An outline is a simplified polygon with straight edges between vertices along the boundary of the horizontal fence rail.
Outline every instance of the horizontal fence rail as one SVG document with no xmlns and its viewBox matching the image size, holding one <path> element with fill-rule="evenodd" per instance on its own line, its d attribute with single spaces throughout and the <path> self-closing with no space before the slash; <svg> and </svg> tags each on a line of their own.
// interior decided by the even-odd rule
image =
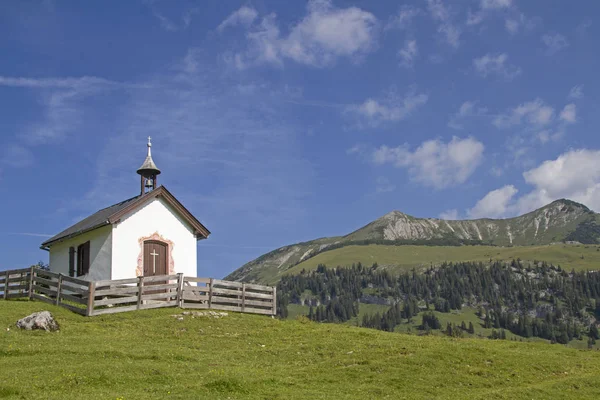
<svg viewBox="0 0 600 400">
<path fill-rule="evenodd" d="M 0 272 L 0 297 L 6 300 L 24 297 L 58 305 L 85 316 L 91 316 L 124 312 L 145 309 L 168 307 L 174 307 L 200 309 L 212 309 L 269 315 L 276 315 L 276 287 L 227 281 L 209 278 L 185 277 L 181 274 L 172 275 L 150 276 L 116 280 L 88 281 L 32 267 L 24 269 Z"/>
</svg>

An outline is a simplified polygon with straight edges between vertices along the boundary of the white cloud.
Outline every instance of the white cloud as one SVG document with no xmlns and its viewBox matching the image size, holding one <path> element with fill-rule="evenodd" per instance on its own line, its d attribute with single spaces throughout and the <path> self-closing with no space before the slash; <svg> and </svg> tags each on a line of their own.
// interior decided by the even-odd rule
<svg viewBox="0 0 600 400">
<path fill-rule="evenodd" d="M 194 14 L 200 13 L 200 8 L 191 8 L 186 10 L 182 13 L 180 18 L 181 20 L 180 22 L 172 19 L 166 16 L 158 10 L 158 1 L 154 0 L 146 0 L 145 3 L 149 6 L 152 11 L 153 15 L 160 21 L 160 25 L 164 30 L 172 32 L 187 29 L 190 25 Z"/>
<path fill-rule="evenodd" d="M 459 108 L 458 112 L 452 116 L 448 123 L 448 127 L 455 129 L 463 129 L 463 125 L 462 123 L 465 118 L 485 115 L 487 112 L 487 108 L 483 107 L 477 107 L 477 101 L 465 101 Z"/>
<path fill-rule="evenodd" d="M 270 14 L 262 19 L 259 25 L 253 27 L 251 31 L 247 33 L 247 38 L 249 42 L 249 48 L 245 54 L 237 53 L 234 58 L 235 62 L 235 66 L 239 69 L 243 69 L 252 65 L 263 64 L 274 64 L 279 66 L 283 65 L 280 36 L 280 32 L 277 26 L 275 14 Z"/>
<path fill-rule="evenodd" d="M 512 34 L 516 34 L 518 32 L 520 24 L 518 20 L 509 18 L 505 20 L 505 28 L 508 32 Z"/>
<path fill-rule="evenodd" d="M 547 143 L 551 141 L 556 141 L 560 139 L 564 133 L 560 130 L 554 132 L 550 130 L 543 130 L 537 133 L 537 139 L 541 142 L 539 143 L 543 144 Z"/>
<path fill-rule="evenodd" d="M 355 154 L 364 154 L 365 150 L 365 146 L 361 144 L 357 144 L 346 150 L 346 154 L 350 155 Z"/>
<path fill-rule="evenodd" d="M 359 57 L 373 50 L 376 44 L 376 39 L 378 24 L 377 18 L 373 14 L 356 7 L 351 7 L 340 9 L 333 7 L 331 0 L 313 0 L 308 3 L 306 16 L 297 24 L 292 27 L 287 37 L 282 36 L 278 27 L 275 14 L 271 14 L 263 18 L 259 24 L 254 24 L 247 32 L 248 48 L 245 52 L 235 54 L 232 60 L 235 66 L 240 69 L 259 64 L 273 64 L 281 66 L 284 58 L 290 59 L 302 64 L 310 65 L 316 67 L 323 67 L 333 65 L 338 57 Z"/>
<path fill-rule="evenodd" d="M 479 11 L 473 12 L 469 9 L 468 11 L 466 24 L 469 26 L 477 25 L 483 22 L 483 20 L 493 15 L 500 15 L 505 21 L 505 29 L 512 35 L 516 34 L 522 29 L 531 30 L 535 25 L 535 19 L 528 18 L 522 13 L 518 9 L 512 0 L 481 0 L 479 3 Z"/>
<path fill-rule="evenodd" d="M 507 128 L 515 125 L 519 125 L 525 122 L 531 125 L 540 127 L 549 124 L 554 119 L 554 109 L 550 106 L 545 104 L 542 100 L 538 98 L 533 101 L 524 103 L 518 106 L 506 114 L 499 115 L 494 119 L 493 124 L 499 128 Z"/>
<path fill-rule="evenodd" d="M 347 108 L 347 111 L 358 115 L 366 119 L 373 124 L 385 121 L 399 121 L 404 119 L 417 109 L 425 104 L 429 97 L 423 93 L 418 93 L 412 87 L 404 97 L 399 96 L 392 90 L 386 98 L 378 99 L 368 98 L 363 103 L 356 105 L 352 105 Z"/>
<path fill-rule="evenodd" d="M 531 150 L 529 143 L 524 136 L 517 134 L 509 136 L 506 140 L 505 145 L 507 152 L 504 156 L 505 160 L 511 160 L 516 164 L 521 164 L 529 162 L 529 159 L 524 156 Z"/>
<path fill-rule="evenodd" d="M 424 142 L 415 150 L 411 152 L 407 145 L 395 147 L 382 146 L 374 151 L 372 156 L 374 164 L 391 164 L 399 168 L 407 168 L 412 179 L 425 185 L 440 189 L 463 183 L 473 174 L 481 162 L 485 145 L 473 138 L 460 139 L 454 136 L 448 144 L 438 140 L 431 140 Z"/>
<path fill-rule="evenodd" d="M 49 88 L 56 89 L 83 89 L 94 86 L 114 86 L 121 85 L 123 84 L 102 78 L 91 76 L 87 76 L 76 78 L 69 77 L 63 78 L 38 78 L 12 77 L 0 76 L 0 86 L 16 87 L 38 89 L 45 89 Z"/>
<path fill-rule="evenodd" d="M 427 0 L 428 10 L 432 19 L 438 22 L 437 30 L 451 47 L 458 48 L 460 44 L 460 40 L 461 32 L 460 28 L 452 23 L 452 14 L 450 9 L 444 5 L 444 3 L 440 0 Z"/>
<path fill-rule="evenodd" d="M 477 25 L 483 22 L 485 16 L 483 12 L 479 11 L 481 12 L 472 13 L 471 10 L 468 10 L 467 22 L 466 22 L 469 26 L 473 25 Z"/>
<path fill-rule="evenodd" d="M 467 101 L 460 106 L 459 110 L 458 115 L 463 116 L 467 116 L 472 114 L 473 112 L 475 102 Z"/>
<path fill-rule="evenodd" d="M 440 21 L 447 21 L 450 17 L 450 13 L 449 9 L 445 6 L 441 0 L 427 0 L 428 5 L 428 9 L 433 19 Z"/>
<path fill-rule="evenodd" d="M 396 188 L 396 186 L 390 182 L 388 178 L 382 177 L 378 177 L 376 181 L 376 193 L 386 193 L 394 191 Z"/>
<path fill-rule="evenodd" d="M 552 55 L 565 48 L 569 46 L 567 39 L 563 35 L 556 33 L 558 34 L 546 34 L 542 36 L 542 42 L 547 46 L 546 52 L 548 55 Z"/>
<path fill-rule="evenodd" d="M 34 78 L 24 77 L 12 77 L 0 76 L 0 86 L 13 87 L 32 91 L 36 96 L 41 107 L 41 118 L 33 118 L 21 129 L 16 132 L 13 144 L 5 146 L 4 150 L 0 149 L 0 167 L 19 168 L 26 167 L 36 162 L 32 151 L 33 146 L 45 144 L 53 145 L 57 144 L 76 132 L 82 125 L 88 112 L 93 113 L 93 107 L 92 103 L 95 96 L 117 90 L 145 88 L 150 86 L 144 85 L 117 82 L 94 76 L 86 76 L 77 78 L 67 77 Z"/>
<path fill-rule="evenodd" d="M 400 7 L 398 14 L 392 16 L 389 20 L 384 29 L 388 30 L 393 29 L 400 29 L 404 30 L 409 29 L 412 25 L 414 19 L 421 14 L 420 10 L 412 6 L 408 5 L 404 5 Z"/>
<path fill-rule="evenodd" d="M 508 56 L 506 53 L 498 54 L 493 54 L 489 53 L 473 60 L 474 67 L 477 73 L 484 77 L 487 77 L 493 75 L 498 76 L 508 81 L 513 79 L 521 73 L 521 69 L 513 65 L 507 64 Z"/>
<path fill-rule="evenodd" d="M 512 0 L 481 0 L 480 4 L 482 9 L 498 9 L 509 8 L 512 4 Z"/>
<path fill-rule="evenodd" d="M 583 98 L 584 96 L 583 89 L 583 85 L 577 85 L 572 88 L 571 89 L 568 96 L 569 99 L 574 99 L 574 100 Z"/>
<path fill-rule="evenodd" d="M 541 99 L 537 98 L 535 100 L 523 103 L 512 109 L 497 115 L 492 122 L 499 129 L 517 128 L 521 131 L 513 134 L 507 143 L 507 148 L 516 162 L 518 160 L 528 162 L 532 161 L 531 157 L 523 157 L 528 153 L 536 146 L 550 142 L 555 142 L 561 139 L 565 134 L 569 125 L 577 122 L 577 118 L 576 105 L 572 103 L 566 105 L 557 115 L 557 111 L 551 106 L 547 104 Z M 531 165 L 524 164 L 529 168 Z"/>
<path fill-rule="evenodd" d="M 439 26 L 437 31 L 442 34 L 445 38 L 448 44 L 455 48 L 459 48 L 460 42 L 461 30 L 454 25 L 446 23 Z"/>
<path fill-rule="evenodd" d="M 510 205 L 514 197 L 518 191 L 513 185 L 506 185 L 504 187 L 491 191 L 476 203 L 475 206 L 467 211 L 468 216 L 473 219 L 482 218 L 498 218 L 505 217 L 510 210 Z"/>
<path fill-rule="evenodd" d="M 0 76 L 0 85 L 30 89 L 40 90 L 40 102 L 43 108 L 44 119 L 37 121 L 32 121 L 27 129 L 18 134 L 28 144 L 34 145 L 57 141 L 64 138 L 79 127 L 83 117 L 82 100 L 100 92 L 104 90 L 115 89 L 123 85 L 106 79 L 94 77 L 70 78 L 40 78 L 6 77 Z"/>
<path fill-rule="evenodd" d="M 220 32 L 229 27 L 233 27 L 238 25 L 242 25 L 247 27 L 251 25 L 258 16 L 258 12 L 254 8 L 246 6 L 242 6 L 242 7 L 231 14 L 224 20 L 221 23 L 216 29 Z"/>
<path fill-rule="evenodd" d="M 498 177 L 502 176 L 504 174 L 504 170 L 501 167 L 495 166 L 490 169 L 490 172 L 493 176 Z"/>
<path fill-rule="evenodd" d="M 559 116 L 561 120 L 566 122 L 569 123 L 574 123 L 577 121 L 576 112 L 576 105 L 572 103 L 565 105 Z"/>
<path fill-rule="evenodd" d="M 529 31 L 535 28 L 540 19 L 534 18 L 530 18 L 526 17 L 524 13 L 517 13 L 505 19 L 505 29 L 512 35 L 517 34 L 520 30 Z"/>
<path fill-rule="evenodd" d="M 398 55 L 401 61 L 400 64 L 401 65 L 408 68 L 412 67 L 414 65 L 414 61 L 418 54 L 418 49 L 417 45 L 416 40 L 406 40 L 403 48 L 399 50 Z"/>
<path fill-rule="evenodd" d="M 444 211 L 439 214 L 439 218 L 443 220 L 458 220 L 459 218 L 459 213 L 457 209 L 450 209 L 445 211 Z"/>
<path fill-rule="evenodd" d="M 535 18 L 533 19 L 528 18 L 522 13 L 519 10 L 512 0 L 480 0 L 479 5 L 479 10 L 476 12 L 472 12 L 469 8 L 467 16 L 467 25 L 477 25 L 483 22 L 484 19 L 492 15 L 499 15 L 504 18 L 506 31 L 513 35 L 518 33 L 520 29 L 528 30 L 532 29 L 536 23 Z"/>
<path fill-rule="evenodd" d="M 585 36 L 588 30 L 592 25 L 592 21 L 590 18 L 586 18 L 579 24 L 578 25 L 576 29 L 576 33 L 580 36 Z"/>
<path fill-rule="evenodd" d="M 580 202 L 596 210 L 600 210 L 600 162 L 600 151 L 596 150 L 581 149 L 569 151 L 561 155 L 557 159 L 545 161 L 537 167 L 524 172 L 525 181 L 534 187 L 532 191 L 518 200 L 517 209 L 521 213 L 530 211 L 557 199 L 566 198 Z"/>
<path fill-rule="evenodd" d="M 562 198 L 570 199 L 586 205 L 596 211 L 600 210 L 600 163 L 596 160 L 600 159 L 600 150 L 581 149 L 569 151 L 552 160 L 545 161 L 539 165 L 524 172 L 523 176 L 526 182 L 532 186 L 532 190 L 518 198 L 515 197 L 517 191 L 511 184 L 491 192 L 482 199 L 468 212 L 471 217 L 501 217 L 527 213 Z"/>
</svg>

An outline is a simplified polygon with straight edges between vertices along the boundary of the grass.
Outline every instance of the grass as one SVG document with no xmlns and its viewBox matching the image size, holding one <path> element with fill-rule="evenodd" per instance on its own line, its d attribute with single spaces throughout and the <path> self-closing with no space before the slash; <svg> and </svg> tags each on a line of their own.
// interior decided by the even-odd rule
<svg viewBox="0 0 600 400">
<path fill-rule="evenodd" d="M 310 307 L 305 305 L 295 304 L 289 304 L 288 307 L 288 318 L 289 320 L 293 320 L 302 315 L 308 315 Z"/>
<path fill-rule="evenodd" d="M 0 399 L 180 399 L 200 398 L 223 399 L 330 399 L 401 398 L 542 399 L 596 399 L 600 390 L 600 352 L 577 350 L 558 345 L 410 335 L 382 332 L 343 325 L 311 323 L 305 320 L 283 321 L 255 315 L 230 314 L 222 319 L 192 318 L 188 316 L 182 321 L 170 317 L 176 309 L 159 309 L 87 318 L 56 307 L 29 301 L 0 301 Z M 18 331 L 14 326 L 16 319 L 43 309 L 51 310 L 61 326 L 61 332 L 55 333 Z"/>
<path fill-rule="evenodd" d="M 451 262 L 470 261 L 509 260 L 519 258 L 525 261 L 542 260 L 568 269 L 583 270 L 589 270 L 600 269 L 600 247 L 593 245 L 576 245 L 557 244 L 553 245 L 503 247 L 487 246 L 394 246 L 384 245 L 350 246 L 324 252 L 289 269 L 286 273 L 293 274 L 298 273 L 304 269 L 309 270 L 315 269 L 320 263 L 331 267 L 338 266 L 348 266 L 358 262 L 371 266 L 375 262 L 396 271 L 409 270 L 413 268 L 439 264 L 445 261 Z M 280 277 L 273 277 L 276 282 Z"/>
</svg>

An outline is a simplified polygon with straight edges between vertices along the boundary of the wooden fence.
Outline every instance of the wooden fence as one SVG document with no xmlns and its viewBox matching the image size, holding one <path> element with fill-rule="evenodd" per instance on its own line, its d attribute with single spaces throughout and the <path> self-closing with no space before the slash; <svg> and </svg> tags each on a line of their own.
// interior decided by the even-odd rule
<svg viewBox="0 0 600 400">
<path fill-rule="evenodd" d="M 5 299 L 24 298 L 36 299 L 63 307 L 85 316 L 90 316 L 154 308 L 173 307 L 222 310 L 270 315 L 276 315 L 276 288 L 267 286 L 195 277 L 184 277 L 183 274 L 143 277 L 115 280 L 87 281 L 32 267 L 24 269 L 0 272 L 0 297 Z"/>
</svg>

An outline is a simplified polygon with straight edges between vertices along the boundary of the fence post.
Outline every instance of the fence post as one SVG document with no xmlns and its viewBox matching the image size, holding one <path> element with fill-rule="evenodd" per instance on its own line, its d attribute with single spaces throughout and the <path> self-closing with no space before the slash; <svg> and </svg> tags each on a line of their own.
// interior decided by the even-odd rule
<svg viewBox="0 0 600 400">
<path fill-rule="evenodd" d="M 183 308 L 183 288 L 184 280 L 183 273 L 177 273 L 178 277 L 177 296 L 177 301 L 178 307 Z"/>
<path fill-rule="evenodd" d="M 277 309 L 276 304 L 277 299 L 276 294 L 277 296 L 277 291 L 276 287 L 273 287 L 273 307 L 272 314 L 274 317 L 277 313 Z"/>
<path fill-rule="evenodd" d="M 141 305 L 142 299 L 143 285 L 143 281 L 144 277 L 143 276 L 139 276 L 138 279 L 138 290 L 137 309 L 139 310 Z"/>
<path fill-rule="evenodd" d="M 88 297 L 87 311 L 86 314 L 88 316 L 92 316 L 93 314 L 95 295 L 96 282 L 92 281 L 91 281 L 89 286 Z"/>
<path fill-rule="evenodd" d="M 245 312 L 245 303 L 246 297 L 245 299 L 246 289 L 246 284 L 244 283 L 242 283 L 242 312 Z"/>
<path fill-rule="evenodd" d="M 61 290 L 62 282 L 62 273 L 59 273 L 57 287 L 57 293 L 55 303 L 57 305 L 59 305 L 60 299 Z"/>
<path fill-rule="evenodd" d="M 32 299 L 33 295 L 34 276 L 35 272 L 35 268 L 32 266 L 30 268 L 30 276 L 29 287 L 29 291 L 28 295 L 29 299 Z"/>
<path fill-rule="evenodd" d="M 9 271 L 6 271 L 5 274 L 5 286 L 3 296 L 4 300 L 6 300 L 8 295 L 9 279 Z"/>
<path fill-rule="evenodd" d="M 209 284 L 208 297 L 209 295 L 208 304 L 208 308 L 211 309 L 212 307 L 212 299 L 213 283 L 214 279 L 212 278 L 210 278 Z"/>
</svg>

